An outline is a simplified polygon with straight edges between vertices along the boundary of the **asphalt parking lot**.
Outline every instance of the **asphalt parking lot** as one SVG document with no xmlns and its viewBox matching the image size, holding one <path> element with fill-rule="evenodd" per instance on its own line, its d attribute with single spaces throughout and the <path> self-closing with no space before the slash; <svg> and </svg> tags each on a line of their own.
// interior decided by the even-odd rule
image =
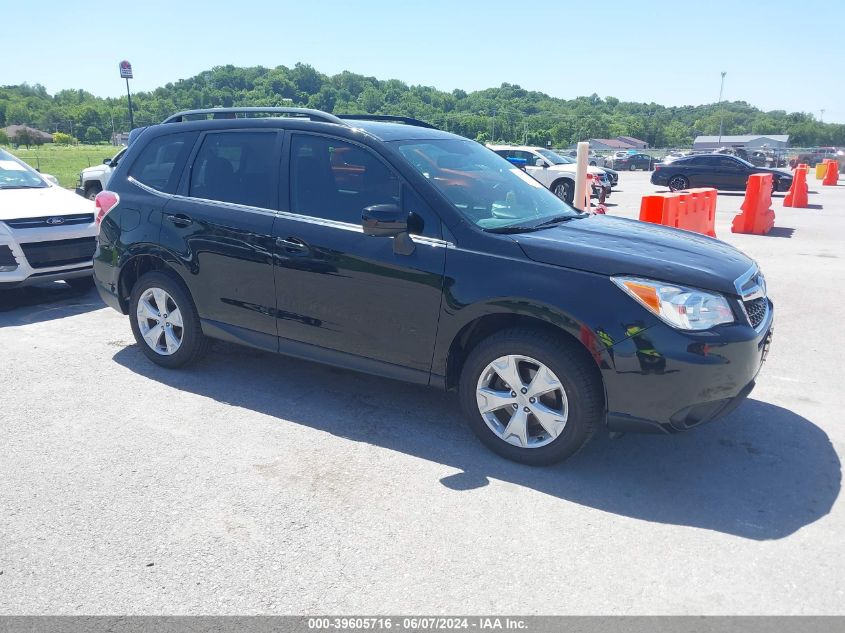
<svg viewBox="0 0 845 633">
<path fill-rule="evenodd" d="M 461 420 L 454 395 L 221 344 L 197 366 L 183 371 L 167 371 L 148 362 L 135 345 L 126 318 L 104 307 L 94 292 L 78 295 L 60 283 L 0 294 L 0 614 L 505 613 L 532 614 L 845 614 L 845 511 L 840 495 L 845 436 L 840 350 L 845 346 L 842 280 L 845 276 L 845 182 L 825 188 L 810 175 L 810 209 L 783 209 L 781 193 L 775 198 L 776 228 L 769 236 L 734 235 L 729 228 L 743 195 L 719 194 L 716 234 L 759 260 L 777 308 L 773 348 L 751 398 L 727 418 L 678 436 L 597 437 L 580 455 L 556 467 L 537 469 L 506 462 L 482 447 Z M 622 173 L 607 213 L 636 218 L 641 194 L 654 191 L 645 172 Z"/>
</svg>

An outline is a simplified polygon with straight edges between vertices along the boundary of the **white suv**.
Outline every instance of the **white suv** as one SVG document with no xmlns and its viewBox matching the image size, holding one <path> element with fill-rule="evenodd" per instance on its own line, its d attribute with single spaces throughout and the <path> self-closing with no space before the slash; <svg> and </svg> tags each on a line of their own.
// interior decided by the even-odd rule
<svg viewBox="0 0 845 633">
<path fill-rule="evenodd" d="M 94 203 L 58 186 L 24 163 L 0 148 L 0 289 L 28 285 L 44 281 L 63 280 L 75 287 L 86 287 L 92 284 L 92 265 L 97 229 L 94 221 L 95 207 Z"/>
<path fill-rule="evenodd" d="M 487 147 L 513 163 L 524 167 L 527 172 L 567 203 L 572 204 L 574 197 L 576 166 L 575 162 L 552 151 L 541 147 L 498 145 L 489 144 Z M 600 204 L 604 200 L 611 188 L 611 183 L 605 171 L 595 166 L 588 166 L 588 173 L 594 177 L 592 197 L 598 197 Z"/>
<path fill-rule="evenodd" d="M 79 177 L 76 193 L 90 200 L 94 200 L 97 194 L 101 191 L 105 190 L 112 173 L 117 165 L 120 159 L 127 152 L 125 147 L 113 157 L 104 159 L 102 164 L 89 167 L 82 170 Z"/>
</svg>

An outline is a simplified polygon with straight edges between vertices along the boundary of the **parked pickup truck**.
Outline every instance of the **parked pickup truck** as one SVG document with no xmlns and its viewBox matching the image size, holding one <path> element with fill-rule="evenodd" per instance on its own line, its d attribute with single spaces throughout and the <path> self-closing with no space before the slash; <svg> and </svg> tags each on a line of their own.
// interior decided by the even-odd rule
<svg viewBox="0 0 845 633">
<path fill-rule="evenodd" d="M 550 150 L 538 147 L 524 146 L 496 145 L 488 144 L 488 148 L 510 161 L 524 161 L 526 171 L 559 197 L 571 205 L 574 197 L 576 165 L 570 158 L 561 156 Z M 587 171 L 594 179 L 593 197 L 597 197 L 600 204 L 611 194 L 612 183 L 606 172 L 601 168 L 589 166 Z"/>
<path fill-rule="evenodd" d="M 104 159 L 102 164 L 89 167 L 82 170 L 77 184 L 76 193 L 88 199 L 93 200 L 98 193 L 106 189 L 107 184 L 114 169 L 125 152 L 127 148 L 123 148 L 114 157 Z"/>
</svg>

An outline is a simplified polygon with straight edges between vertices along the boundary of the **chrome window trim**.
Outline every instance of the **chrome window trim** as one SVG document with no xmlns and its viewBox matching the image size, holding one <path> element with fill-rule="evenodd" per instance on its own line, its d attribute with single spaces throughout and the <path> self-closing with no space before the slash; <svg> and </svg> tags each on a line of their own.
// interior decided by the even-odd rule
<svg viewBox="0 0 845 633">
<path fill-rule="evenodd" d="M 278 211 L 261 207 L 256 207 L 229 202 L 174 194 L 167 194 L 138 181 L 131 176 L 127 179 L 133 184 L 145 191 L 163 198 L 213 204 L 234 210 L 272 216 L 322 226 L 363 234 L 363 227 L 356 224 L 284 211 Z M 411 234 L 411 239 L 416 243 L 435 247 L 454 248 L 454 244 L 443 239 Z"/>
<path fill-rule="evenodd" d="M 160 197 L 170 199 L 175 195 L 173 194 L 169 194 L 158 190 L 139 181 L 132 176 L 127 176 L 127 180 L 144 191 Z"/>
</svg>

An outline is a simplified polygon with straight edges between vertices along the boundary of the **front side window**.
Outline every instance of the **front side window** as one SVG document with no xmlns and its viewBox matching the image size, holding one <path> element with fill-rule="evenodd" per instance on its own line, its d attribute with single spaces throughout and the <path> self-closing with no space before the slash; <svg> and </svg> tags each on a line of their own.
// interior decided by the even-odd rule
<svg viewBox="0 0 845 633">
<path fill-rule="evenodd" d="M 175 193 L 182 171 L 182 167 L 195 141 L 196 133 L 176 133 L 163 135 L 155 138 L 146 145 L 134 162 L 129 172 L 129 176 L 146 185 L 164 193 Z"/>
<path fill-rule="evenodd" d="M 532 226 L 558 216 L 579 217 L 578 212 L 557 197 L 536 180 L 494 152 L 473 141 L 456 139 L 394 141 L 401 155 L 444 195 L 459 212 L 479 227 L 490 230 Z"/>
<path fill-rule="evenodd" d="M 578 161 L 572 161 L 550 150 L 540 149 L 536 151 L 549 162 L 554 165 L 561 164 L 569 164 Z"/>
<path fill-rule="evenodd" d="M 221 132 L 207 134 L 194 160 L 190 178 L 189 195 L 193 197 L 270 209 L 275 208 L 274 181 L 273 173 L 277 167 L 274 149 L 277 137 L 276 132 Z"/>
<path fill-rule="evenodd" d="M 305 215 L 360 225 L 363 208 L 377 204 L 401 204 L 401 182 L 393 171 L 371 152 L 359 146 L 329 137 L 294 133 L 291 144 L 290 179 L 290 193 L 291 211 Z"/>
</svg>

